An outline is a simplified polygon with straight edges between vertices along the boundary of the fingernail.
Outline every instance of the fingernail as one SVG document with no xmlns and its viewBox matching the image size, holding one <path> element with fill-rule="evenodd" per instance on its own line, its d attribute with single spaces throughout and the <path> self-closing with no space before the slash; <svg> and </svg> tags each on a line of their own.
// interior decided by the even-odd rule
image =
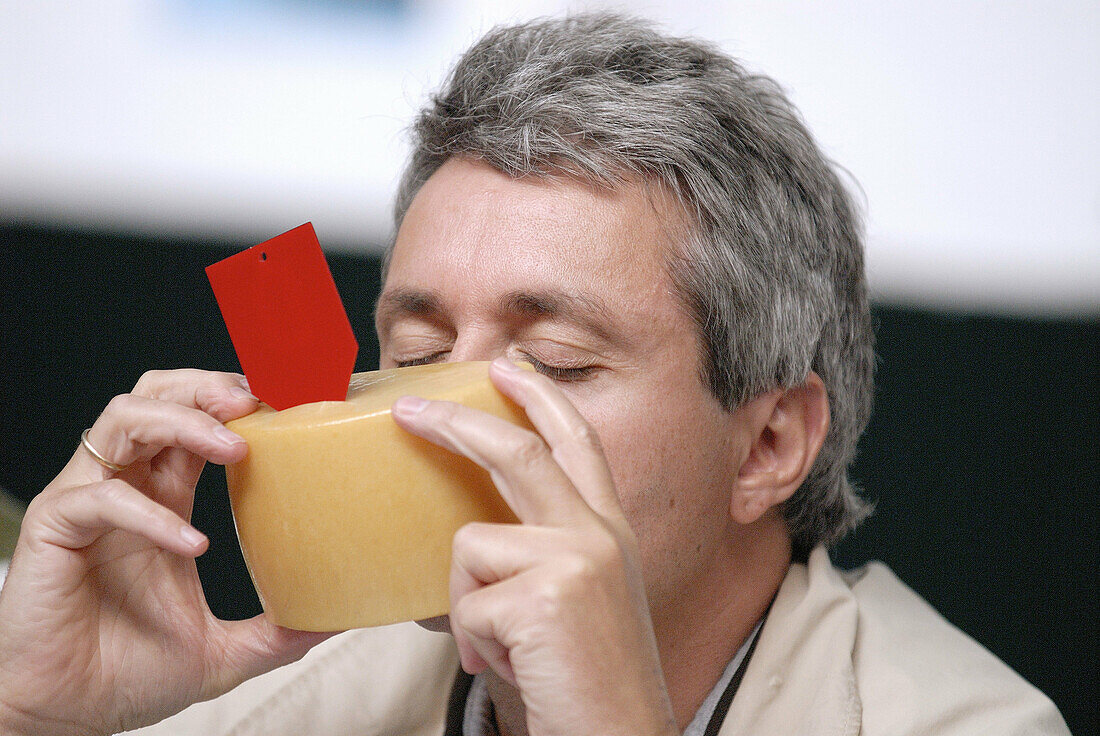
<svg viewBox="0 0 1100 736">
<path fill-rule="evenodd" d="M 243 388 L 231 387 L 228 392 L 236 399 L 253 400 L 257 400 L 257 398 L 251 393 Z"/>
<path fill-rule="evenodd" d="M 519 371 L 520 369 L 515 363 L 505 358 L 495 358 L 492 363 L 502 370 L 513 372 Z"/>
<path fill-rule="evenodd" d="M 392 408 L 394 412 L 407 416 L 412 416 L 418 414 L 430 403 L 425 399 L 413 396 L 405 396 L 396 400 Z"/>
<path fill-rule="evenodd" d="M 235 433 L 223 426 L 218 426 L 213 431 L 214 436 L 219 440 L 224 443 L 231 446 L 237 444 L 246 442 L 244 439 Z"/>
<path fill-rule="evenodd" d="M 247 377 L 242 376 L 238 379 L 240 384 L 244 389 L 249 390 L 250 388 L 249 383 Z"/>
<path fill-rule="evenodd" d="M 194 547 L 203 543 L 206 538 L 202 533 L 190 526 L 185 526 L 181 528 L 180 533 L 181 538 L 189 545 Z"/>
</svg>

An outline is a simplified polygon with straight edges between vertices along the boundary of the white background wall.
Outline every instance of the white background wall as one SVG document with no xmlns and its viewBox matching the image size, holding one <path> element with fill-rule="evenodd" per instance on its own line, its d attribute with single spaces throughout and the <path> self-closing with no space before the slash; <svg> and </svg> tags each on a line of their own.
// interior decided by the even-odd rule
<svg viewBox="0 0 1100 736">
<path fill-rule="evenodd" d="M 402 129 L 456 54 L 497 21 L 613 4 L 521 0 L 468 2 L 334 3 L 327 11 L 305 1 L 127 0 L 0 2 L 0 219 L 262 240 L 311 219 L 327 248 L 368 248 L 388 236 L 391 192 L 406 150 Z M 829 2 L 770 0 L 691 3 L 666 1 L 621 5 L 663 21 L 673 31 L 706 36 L 779 80 L 789 91 L 829 155 L 851 172 L 864 190 L 872 289 L 883 300 L 1028 313 L 1100 313 L 1100 4 L 1093 1 L 836 0 Z"/>
</svg>

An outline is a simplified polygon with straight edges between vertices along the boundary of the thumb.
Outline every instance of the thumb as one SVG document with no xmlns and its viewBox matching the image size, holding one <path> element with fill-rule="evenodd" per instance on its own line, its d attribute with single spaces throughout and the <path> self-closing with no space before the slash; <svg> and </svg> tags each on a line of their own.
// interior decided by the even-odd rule
<svg viewBox="0 0 1100 736">
<path fill-rule="evenodd" d="M 248 620 L 219 622 L 224 632 L 220 653 L 216 660 L 221 664 L 211 675 L 211 691 L 206 697 L 214 697 L 230 690 L 247 680 L 301 659 L 310 649 L 340 632 L 309 632 L 290 629 L 272 623 L 264 613 Z"/>
</svg>

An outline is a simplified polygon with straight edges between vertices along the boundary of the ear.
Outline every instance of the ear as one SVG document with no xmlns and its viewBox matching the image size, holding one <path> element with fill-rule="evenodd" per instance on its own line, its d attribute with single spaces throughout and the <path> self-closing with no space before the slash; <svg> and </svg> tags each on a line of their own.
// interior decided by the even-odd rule
<svg viewBox="0 0 1100 736">
<path fill-rule="evenodd" d="M 731 514 L 734 521 L 744 525 L 753 523 L 771 508 L 790 498 L 808 475 L 828 432 L 830 418 L 827 393 L 822 380 L 816 373 L 810 372 L 805 382 L 797 387 L 777 390 L 756 398 L 739 408 L 738 413 L 744 411 L 749 436 L 748 451 L 737 472 L 731 502 Z"/>
</svg>

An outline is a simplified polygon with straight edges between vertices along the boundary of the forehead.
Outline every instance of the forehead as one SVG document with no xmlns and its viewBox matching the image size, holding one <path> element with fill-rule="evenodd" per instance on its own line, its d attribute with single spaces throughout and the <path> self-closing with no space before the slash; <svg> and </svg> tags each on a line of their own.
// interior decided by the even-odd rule
<svg viewBox="0 0 1100 736">
<path fill-rule="evenodd" d="M 600 301 L 616 313 L 655 309 L 672 294 L 667 269 L 670 254 L 678 252 L 682 218 L 680 209 L 662 188 L 635 180 L 611 189 L 599 189 L 574 180 L 529 177 L 516 180 L 479 161 L 453 157 L 426 182 L 411 203 L 396 238 L 384 291 L 431 291 L 458 299 L 529 292 L 539 294 L 557 291 L 583 300 Z"/>
</svg>

